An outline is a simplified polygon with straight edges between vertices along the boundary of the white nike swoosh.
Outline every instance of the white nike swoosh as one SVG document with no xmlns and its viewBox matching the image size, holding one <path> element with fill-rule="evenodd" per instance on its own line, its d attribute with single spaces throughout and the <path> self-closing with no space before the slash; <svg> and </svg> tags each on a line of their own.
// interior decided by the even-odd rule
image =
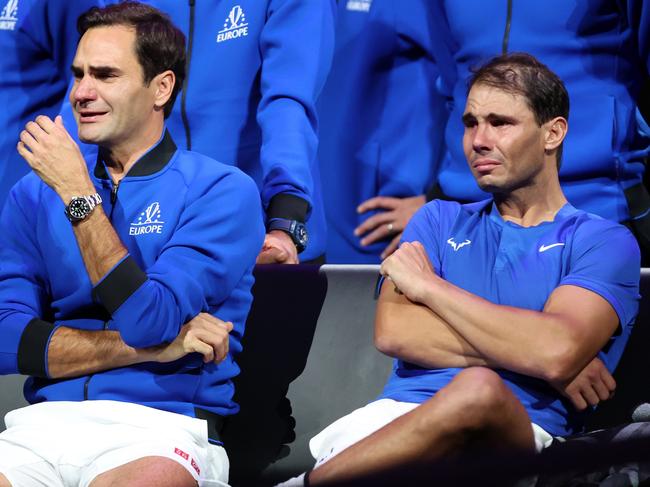
<svg viewBox="0 0 650 487">
<path fill-rule="evenodd" d="M 540 253 L 543 252 L 544 252 L 554 247 L 560 246 L 564 246 L 566 244 L 564 243 L 553 243 L 555 244 L 545 245 L 541 245 L 538 250 Z"/>
</svg>

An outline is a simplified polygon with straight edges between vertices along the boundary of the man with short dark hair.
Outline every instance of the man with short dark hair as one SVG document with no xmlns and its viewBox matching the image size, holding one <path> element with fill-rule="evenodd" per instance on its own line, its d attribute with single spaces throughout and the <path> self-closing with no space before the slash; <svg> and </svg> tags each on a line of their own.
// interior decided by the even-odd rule
<svg viewBox="0 0 650 487">
<path fill-rule="evenodd" d="M 579 431 L 584 418 L 580 411 L 608 397 L 615 386 L 610 374 L 620 358 L 638 308 L 639 249 L 631 233 L 621 225 L 573 208 L 562 194 L 557 169 L 567 125 L 569 98 L 560 78 L 530 55 L 516 54 L 497 57 L 478 70 L 470 80 L 467 102 L 462 119 L 465 128 L 463 142 L 467 162 L 480 188 L 492 194 L 492 199 L 468 205 L 436 200 L 424 206 L 408 224 L 400 248 L 381 265 L 383 281 L 375 324 L 375 342 L 379 350 L 397 359 L 392 374 L 379 400 L 333 423 L 311 441 L 310 446 L 318 466 L 307 476 L 311 486 L 333 480 L 346 482 L 433 463 L 437 460 L 487 450 L 541 450 L 555 437 Z"/>
<path fill-rule="evenodd" d="M 103 9 L 94 8 L 80 17 L 78 24 L 81 37 L 72 66 L 75 81 L 70 96 L 81 140 L 99 146 L 98 160 L 85 161 L 60 120 L 39 116 L 21 132 L 17 150 L 34 171 L 14 187 L 0 221 L 0 372 L 30 374 L 24 393 L 32 405 L 7 414 L 7 430 L 0 435 L 0 485 L 124 485 L 189 486 L 205 480 L 227 482 L 229 461 L 219 439 L 220 417 L 237 412 L 231 379 L 239 371 L 232 354 L 241 350 L 240 340 L 251 301 L 252 269 L 265 235 L 258 191 L 253 181 L 238 170 L 192 152 L 178 150 L 165 128 L 164 120 L 184 78 L 184 36 L 163 13 L 138 3 L 124 3 Z"/>
</svg>

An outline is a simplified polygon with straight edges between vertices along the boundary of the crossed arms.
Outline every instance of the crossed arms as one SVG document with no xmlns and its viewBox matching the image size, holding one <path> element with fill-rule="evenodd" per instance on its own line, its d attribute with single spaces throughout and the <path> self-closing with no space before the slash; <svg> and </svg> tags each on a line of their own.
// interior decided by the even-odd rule
<svg viewBox="0 0 650 487">
<path fill-rule="evenodd" d="M 389 280 L 384 283 L 379 300 L 375 325 L 375 339 L 377 348 L 388 355 L 428 368 L 483 366 L 505 369 L 545 380 L 571 400 L 578 410 L 610 397 L 615 385 L 614 380 L 596 355 L 616 330 L 619 323 L 618 315 L 606 300 L 594 292 L 575 286 L 560 286 L 552 292 L 541 312 L 494 304 L 455 286 L 435 274 L 424 248 L 419 242 L 406 242 L 382 264 L 381 271 Z"/>
</svg>

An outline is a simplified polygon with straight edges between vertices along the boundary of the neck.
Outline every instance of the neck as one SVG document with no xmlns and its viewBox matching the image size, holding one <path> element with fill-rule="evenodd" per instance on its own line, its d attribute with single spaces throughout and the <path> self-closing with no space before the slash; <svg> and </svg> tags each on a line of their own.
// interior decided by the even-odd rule
<svg viewBox="0 0 650 487">
<path fill-rule="evenodd" d="M 101 147 L 102 155 L 107 167 L 108 172 L 115 183 L 119 182 L 129 171 L 134 164 L 160 140 L 165 125 L 162 123 L 153 125 L 144 133 L 140 133 L 137 137 L 131 137 L 123 142 L 107 147 Z"/>
<path fill-rule="evenodd" d="M 562 191 L 556 174 L 555 176 L 543 181 L 538 181 L 520 188 L 508 193 L 496 194 L 494 196 L 497 208 L 502 218 L 524 227 L 534 226 L 547 221 L 553 221 L 558 211 L 566 204 L 567 200 Z"/>
</svg>

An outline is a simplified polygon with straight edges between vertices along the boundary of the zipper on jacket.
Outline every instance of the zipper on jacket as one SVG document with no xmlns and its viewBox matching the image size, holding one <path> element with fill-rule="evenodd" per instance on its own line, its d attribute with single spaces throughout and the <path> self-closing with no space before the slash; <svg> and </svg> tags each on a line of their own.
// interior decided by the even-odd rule
<svg viewBox="0 0 650 487">
<path fill-rule="evenodd" d="M 505 27 L 503 39 L 502 44 L 502 54 L 507 54 L 509 45 L 509 38 L 511 26 L 512 14 L 512 0 L 507 0 L 507 14 Z"/>
<path fill-rule="evenodd" d="M 121 180 L 112 185 L 110 197 L 111 207 L 109 215 L 109 220 L 113 221 L 112 220 L 113 213 L 117 199 L 117 195 L 119 187 Z"/>
<path fill-rule="evenodd" d="M 88 393 L 89 383 L 94 374 L 89 374 L 84 383 L 83 390 L 83 398 L 84 400 L 88 400 Z M 108 326 L 108 321 L 105 321 L 102 329 L 103 331 L 107 330 Z"/>
<path fill-rule="evenodd" d="M 188 115 L 187 117 L 186 104 L 187 90 L 189 81 L 191 58 L 193 46 L 194 29 L 195 19 L 195 0 L 188 0 L 188 4 L 190 9 L 189 16 L 188 45 L 187 50 L 185 72 L 185 77 L 182 88 L 181 99 L 181 117 L 185 131 L 186 141 L 186 146 L 187 150 L 191 150 L 192 146 L 191 136 Z"/>
</svg>

